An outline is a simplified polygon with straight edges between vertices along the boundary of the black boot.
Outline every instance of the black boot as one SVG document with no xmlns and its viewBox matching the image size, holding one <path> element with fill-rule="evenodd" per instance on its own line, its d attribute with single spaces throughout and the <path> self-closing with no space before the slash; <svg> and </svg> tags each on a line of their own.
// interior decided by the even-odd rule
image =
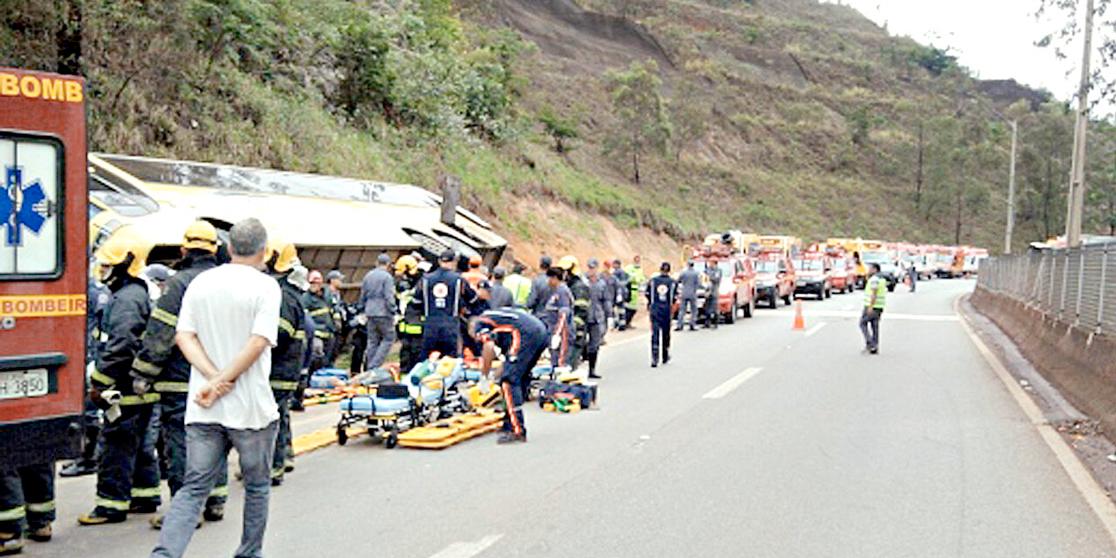
<svg viewBox="0 0 1116 558">
<path fill-rule="evenodd" d="M 589 372 L 588 377 L 594 379 L 599 379 L 602 377 L 596 373 L 597 361 L 598 353 L 595 352 L 587 354 L 587 360 L 589 364 Z"/>
</svg>

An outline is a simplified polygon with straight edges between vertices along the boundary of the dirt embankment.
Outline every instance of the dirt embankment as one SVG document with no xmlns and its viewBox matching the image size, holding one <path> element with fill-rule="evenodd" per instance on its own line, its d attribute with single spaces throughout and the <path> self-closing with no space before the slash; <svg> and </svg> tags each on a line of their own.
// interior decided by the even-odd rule
<svg viewBox="0 0 1116 558">
<path fill-rule="evenodd" d="M 1021 352 L 1067 400 L 1091 418 L 1100 422 L 1110 439 L 1116 435 L 1116 340 L 1102 335 L 1097 335 L 1055 320 L 1018 302 L 978 288 L 971 299 L 973 305 L 1001 328 L 1019 348 Z"/>
</svg>

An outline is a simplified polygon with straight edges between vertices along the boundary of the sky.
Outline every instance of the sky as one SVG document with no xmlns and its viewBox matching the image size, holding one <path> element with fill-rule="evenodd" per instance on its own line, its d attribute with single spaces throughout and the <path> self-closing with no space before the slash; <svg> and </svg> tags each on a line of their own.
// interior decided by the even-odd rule
<svg viewBox="0 0 1116 558">
<path fill-rule="evenodd" d="M 1035 14 L 1040 5 L 1040 0 L 822 0 L 853 7 L 878 24 L 885 25 L 891 34 L 909 36 L 924 44 L 931 44 L 940 48 L 949 47 L 962 65 L 968 68 L 981 79 L 1014 79 L 1028 86 L 1045 89 L 1061 100 L 1073 100 L 1080 78 L 1081 48 L 1079 43 L 1071 47 L 1067 60 L 1058 60 L 1052 48 L 1041 48 L 1034 45 L 1036 41 L 1060 28 L 1060 21 L 1037 21 Z M 1092 64 L 1096 66 L 1100 56 L 1094 52 Z"/>
</svg>

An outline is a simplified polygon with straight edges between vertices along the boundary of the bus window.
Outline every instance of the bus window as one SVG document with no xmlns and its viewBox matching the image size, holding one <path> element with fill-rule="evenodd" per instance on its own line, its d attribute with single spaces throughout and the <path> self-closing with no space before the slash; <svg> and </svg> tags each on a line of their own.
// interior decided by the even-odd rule
<svg viewBox="0 0 1116 558">
<path fill-rule="evenodd" d="M 35 278 L 49 279 L 59 276 L 62 270 L 61 219 L 58 213 L 58 202 L 63 194 L 61 170 L 62 166 L 62 151 L 59 143 L 50 139 L 11 135 L 0 135 L 0 170 L 3 180 L 0 196 L 0 258 L 0 280 Z"/>
</svg>

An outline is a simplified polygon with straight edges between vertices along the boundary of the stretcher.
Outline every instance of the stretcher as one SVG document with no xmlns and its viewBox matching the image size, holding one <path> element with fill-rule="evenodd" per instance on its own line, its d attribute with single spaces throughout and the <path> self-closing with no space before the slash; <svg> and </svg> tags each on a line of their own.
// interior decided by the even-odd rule
<svg viewBox="0 0 1116 558">
<path fill-rule="evenodd" d="M 416 428 L 399 435 L 398 444 L 404 447 L 424 449 L 442 449 L 464 441 L 499 429 L 503 418 L 503 413 L 489 409 L 480 409 L 437 421 L 428 425 Z"/>
</svg>

